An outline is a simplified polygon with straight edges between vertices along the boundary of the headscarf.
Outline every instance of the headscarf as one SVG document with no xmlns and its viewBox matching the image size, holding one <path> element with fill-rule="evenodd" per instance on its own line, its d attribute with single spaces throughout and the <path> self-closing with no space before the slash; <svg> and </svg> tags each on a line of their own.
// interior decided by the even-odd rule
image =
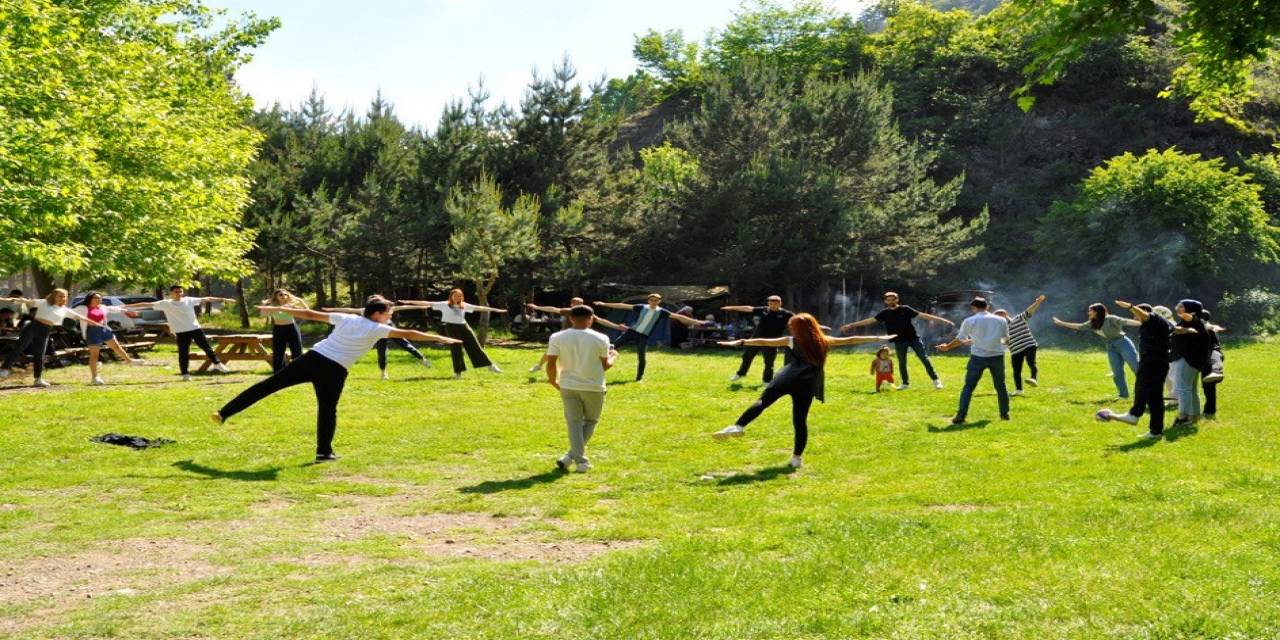
<svg viewBox="0 0 1280 640">
<path fill-rule="evenodd" d="M 1161 305 L 1153 307 L 1153 312 L 1167 321 L 1172 321 L 1173 317 L 1173 312 L 1168 307 Z"/>
<path fill-rule="evenodd" d="M 1182 299 L 1179 303 L 1187 313 L 1198 316 L 1203 309 L 1203 304 L 1199 301 L 1191 299 Z"/>
</svg>

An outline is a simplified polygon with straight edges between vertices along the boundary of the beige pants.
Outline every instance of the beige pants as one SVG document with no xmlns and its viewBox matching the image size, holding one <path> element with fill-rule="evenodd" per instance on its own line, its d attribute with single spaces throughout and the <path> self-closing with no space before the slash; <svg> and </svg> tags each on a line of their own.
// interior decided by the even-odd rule
<svg viewBox="0 0 1280 640">
<path fill-rule="evenodd" d="M 570 447 L 568 453 L 573 461 L 579 463 L 586 462 L 585 448 L 592 435 L 601 415 L 606 393 L 601 391 L 585 391 L 562 389 L 560 390 L 567 427 Z"/>
</svg>

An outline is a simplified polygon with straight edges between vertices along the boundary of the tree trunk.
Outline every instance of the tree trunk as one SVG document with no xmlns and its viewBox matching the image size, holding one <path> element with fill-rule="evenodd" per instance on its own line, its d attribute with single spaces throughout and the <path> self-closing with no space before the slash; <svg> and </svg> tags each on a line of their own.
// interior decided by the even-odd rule
<svg viewBox="0 0 1280 640">
<path fill-rule="evenodd" d="M 29 297 L 38 298 L 46 296 L 56 287 L 54 276 L 41 268 L 33 265 L 31 269 L 37 294 Z"/>
<path fill-rule="evenodd" d="M 313 272 L 314 281 L 313 285 L 317 293 L 317 299 L 316 304 L 317 308 L 328 307 L 325 294 L 325 284 L 322 266 L 317 259 Z"/>
<path fill-rule="evenodd" d="M 69 292 L 72 290 L 73 282 L 73 274 L 69 272 L 64 275 L 64 279 L 62 288 Z"/>
<path fill-rule="evenodd" d="M 247 302 L 245 296 L 243 284 L 243 278 L 236 279 L 236 296 L 239 306 L 240 325 L 242 329 L 250 329 L 250 324 Z"/>
</svg>

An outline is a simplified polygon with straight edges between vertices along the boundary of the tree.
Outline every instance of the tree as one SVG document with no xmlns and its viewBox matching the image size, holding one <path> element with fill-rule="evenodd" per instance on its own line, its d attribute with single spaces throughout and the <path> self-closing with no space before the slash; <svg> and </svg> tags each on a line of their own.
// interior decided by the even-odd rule
<svg viewBox="0 0 1280 640">
<path fill-rule="evenodd" d="M 1170 148 L 1164 151 L 1150 150 L 1141 156 L 1125 153 L 1094 169 L 1071 202 L 1056 202 L 1044 217 L 1038 237 L 1039 251 L 1051 260 L 1071 269 L 1076 279 L 1110 283 L 1119 295 L 1131 295 L 1153 300 L 1167 300 L 1192 291 L 1212 301 L 1226 289 L 1244 290 L 1261 268 L 1280 260 L 1280 229 L 1270 225 L 1260 197 L 1260 186 L 1234 168 L 1226 169 L 1221 159 L 1208 160 Z"/>
<path fill-rule="evenodd" d="M 1223 119 L 1237 126 L 1246 126 L 1241 109 L 1251 96 L 1254 64 L 1266 60 L 1280 38 L 1280 3 L 1272 1 L 1206 0 L 1181 0 L 1177 3 L 1152 0 L 1014 0 L 1013 4 L 1021 11 L 1023 30 L 1035 34 L 1034 57 L 1026 69 L 1027 82 L 1019 91 L 1021 105 L 1028 109 L 1034 103 L 1029 91 L 1032 83 L 1051 83 L 1061 76 L 1069 64 L 1081 56 L 1091 42 L 1121 35 L 1147 31 L 1152 25 L 1167 21 L 1174 33 L 1173 40 L 1184 61 L 1173 73 L 1172 90 L 1164 93 L 1189 96 L 1193 110 L 1203 119 Z"/>
<path fill-rule="evenodd" d="M 107 0 L 91 3 L 65 3 L 46 0 L 14 0 L 0 3 L 0 147 L 0 272 L 33 267 L 41 294 L 51 287 L 56 276 L 134 283 L 189 281 L 197 273 L 234 278 L 250 271 L 245 256 L 254 234 L 241 226 L 241 212 L 248 200 L 247 170 L 260 135 L 245 122 L 251 102 L 230 84 L 233 72 L 279 23 L 248 16 L 217 31 L 213 13 L 195 0 Z"/>
<path fill-rule="evenodd" d="M 450 258 L 457 263 L 459 276 L 475 284 L 479 305 L 489 306 L 489 295 L 496 283 L 504 265 L 514 260 L 529 259 L 538 252 L 539 244 L 537 232 L 540 206 L 537 196 L 521 194 L 510 207 L 503 206 L 503 196 L 496 181 L 484 173 L 468 187 L 456 186 L 445 205 L 453 230 L 449 238 L 448 250 Z M 482 342 L 487 338 L 489 313 L 483 312 L 479 337 Z"/>
</svg>

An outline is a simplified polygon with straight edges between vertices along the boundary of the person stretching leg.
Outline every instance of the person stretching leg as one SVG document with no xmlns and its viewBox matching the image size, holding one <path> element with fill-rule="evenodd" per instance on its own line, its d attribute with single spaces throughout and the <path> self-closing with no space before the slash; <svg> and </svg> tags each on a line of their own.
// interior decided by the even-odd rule
<svg viewBox="0 0 1280 640">
<path fill-rule="evenodd" d="M 192 342 L 200 347 L 213 366 L 214 370 L 225 374 L 230 370 L 222 363 L 210 345 L 201 327 L 196 315 L 196 310 L 203 302 L 221 302 L 229 304 L 237 302 L 233 299 L 216 297 L 184 297 L 185 289 L 180 285 L 172 285 L 169 291 L 169 299 L 159 301 L 129 304 L 125 308 L 150 308 L 162 311 L 165 315 L 170 331 L 174 334 L 177 343 L 180 373 L 184 381 L 190 381 L 189 366 L 189 353 Z"/>
<path fill-rule="evenodd" d="M 708 323 L 680 314 L 671 312 L 661 307 L 662 296 L 657 293 L 652 293 L 647 296 L 647 305 L 603 302 L 599 301 L 594 302 L 595 306 L 604 308 L 635 311 L 639 316 L 633 325 L 614 339 L 613 346 L 616 348 L 635 343 L 637 351 L 637 368 L 636 381 L 642 383 L 646 366 L 646 352 L 650 333 L 658 326 L 658 322 L 665 321 L 669 318 L 674 319 L 688 326 L 702 326 Z"/>
<path fill-rule="evenodd" d="M 918 317 L 954 328 L 954 322 L 941 317 L 918 311 L 909 306 L 899 304 L 899 294 L 887 291 L 884 295 L 885 308 L 872 317 L 849 323 L 841 327 L 841 332 L 847 333 L 856 328 L 870 325 L 878 322 L 884 325 L 886 333 L 895 335 L 893 342 L 897 355 L 902 381 L 897 390 L 905 390 L 909 388 L 909 372 L 907 366 L 907 350 L 913 351 L 924 366 L 936 389 L 942 389 L 943 385 L 930 361 L 922 341 L 914 326 L 913 319 Z"/>
<path fill-rule="evenodd" d="M 570 315 L 572 308 L 586 304 L 581 297 L 573 297 L 570 301 L 570 307 L 564 308 L 541 306 L 535 305 L 530 303 L 526 305 L 527 310 L 562 316 L 562 330 L 566 330 L 572 326 Z M 628 329 L 628 325 L 615 323 L 593 314 L 593 323 L 605 326 L 620 332 L 624 332 Z M 529 369 L 530 374 L 543 370 L 549 356 L 544 352 L 537 364 Z"/>
</svg>

